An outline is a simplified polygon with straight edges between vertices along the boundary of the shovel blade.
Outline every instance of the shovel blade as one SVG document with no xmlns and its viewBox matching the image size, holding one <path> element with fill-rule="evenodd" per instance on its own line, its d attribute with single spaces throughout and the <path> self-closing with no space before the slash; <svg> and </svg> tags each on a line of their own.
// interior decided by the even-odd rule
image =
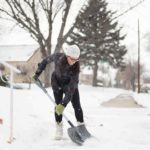
<svg viewBox="0 0 150 150">
<path fill-rule="evenodd" d="M 77 144 L 80 145 L 82 145 L 84 141 L 82 138 L 81 133 L 79 132 L 77 127 L 72 127 L 68 128 L 68 134 L 72 141 Z"/>
<path fill-rule="evenodd" d="M 77 128 L 80 133 L 83 140 L 87 140 L 86 139 L 91 137 L 91 135 L 88 131 L 84 124 L 83 125 L 77 126 Z"/>
</svg>

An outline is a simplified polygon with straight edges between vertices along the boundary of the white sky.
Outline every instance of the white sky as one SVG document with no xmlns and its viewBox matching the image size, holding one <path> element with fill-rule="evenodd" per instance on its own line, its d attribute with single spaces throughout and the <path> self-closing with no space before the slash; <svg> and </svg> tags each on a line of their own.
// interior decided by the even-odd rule
<svg viewBox="0 0 150 150">
<path fill-rule="evenodd" d="M 147 53 L 148 37 L 148 35 L 150 31 L 150 21 L 149 23 L 150 15 L 150 2 L 149 0 L 145 0 L 139 5 L 135 8 L 128 12 L 122 16 L 118 18 L 119 23 L 124 26 L 123 31 L 123 33 L 127 34 L 125 41 L 124 41 L 128 49 L 128 53 L 127 57 L 130 59 L 133 59 L 137 60 L 138 48 L 138 20 L 139 18 L 140 28 L 140 46 L 141 62 L 144 63 L 149 69 L 149 61 L 150 53 Z M 118 15 L 120 14 L 132 6 L 133 6 L 142 0 L 123 0 L 125 1 L 117 0 L 107 0 L 109 3 L 109 7 L 112 8 L 114 9 L 112 10 L 118 10 Z"/>
<path fill-rule="evenodd" d="M 150 150 L 150 141 L 149 143 L 150 135 L 150 94 L 139 94 L 124 90 L 112 88 L 106 88 L 94 87 L 83 85 L 79 86 L 81 102 L 83 109 L 86 126 L 89 131 L 94 137 L 86 141 L 83 146 L 79 147 L 71 141 L 67 134 L 67 129 L 70 127 L 64 119 L 64 139 L 60 141 L 54 141 L 55 128 L 54 111 L 54 106 L 48 98 L 39 88 L 34 85 L 33 84 L 31 90 L 23 89 L 25 90 L 14 90 L 13 129 L 13 136 L 15 139 L 12 144 L 8 144 L 7 142 L 10 136 L 10 89 L 8 88 L 0 87 L 0 118 L 3 119 L 3 125 L 0 124 L 0 149 L 3 150 L 60 150 L 68 150 L 72 149 L 89 150 L 93 149 L 96 150 L 108 150 L 112 149 L 119 150 Z M 102 102 L 107 101 L 121 94 L 128 95 L 134 97 L 137 103 L 145 107 L 146 108 L 110 108 L 102 107 L 101 104 Z M 71 104 L 69 103 L 65 111 L 68 118 L 76 125 L 76 122 Z M 48 89 L 49 94 L 53 97 L 51 88 Z M 28 87 L 27 85 L 24 87 Z"/>
<path fill-rule="evenodd" d="M 4 20 L 0 20 L 0 25 L 1 23 L 3 28 L 1 30 L 3 36 L 0 37 L 0 45 L 6 45 L 4 44 L 9 45 L 18 44 L 35 44 L 35 41 L 30 37 L 28 33 L 22 29 L 19 28 L 13 24 L 9 22 Z M 72 3 L 71 7 L 71 11 L 69 13 L 68 20 L 66 26 L 66 30 L 64 31 L 67 31 L 70 27 L 74 21 L 74 17 L 75 18 L 77 14 L 79 9 L 80 9 L 83 4 L 83 2 L 86 0 L 74 0 Z M 52 42 L 54 43 L 52 44 L 56 44 L 56 39 L 59 32 L 60 26 L 61 15 L 58 15 L 58 16 L 55 21 L 53 27 L 54 32 L 53 33 L 53 37 L 54 37 Z M 46 34 L 47 30 L 46 30 L 43 29 L 45 28 L 47 29 L 47 23 L 46 25 L 44 18 L 41 18 L 44 20 L 40 21 L 45 23 L 43 23 L 41 24 L 43 33 Z"/>
<path fill-rule="evenodd" d="M 149 0 L 145 0 L 145 1 L 135 8 L 122 16 L 118 18 L 119 24 L 120 25 L 124 27 L 122 31 L 125 34 L 127 34 L 126 38 L 124 42 L 126 45 L 128 49 L 128 54 L 126 57 L 129 59 L 137 59 L 137 54 L 138 48 L 137 43 L 138 39 L 137 34 L 137 21 L 139 18 L 140 24 L 140 36 L 141 42 L 140 40 L 141 48 L 141 62 L 146 64 L 148 69 L 149 67 L 149 61 L 150 53 L 147 53 L 147 40 L 148 36 L 147 35 L 150 31 L 150 21 L 149 23 L 150 17 L 150 2 Z M 3 30 L 4 33 L 2 37 L 0 37 L 0 45 L 6 44 L 32 44 L 36 42 L 30 38 L 28 34 L 23 30 L 19 28 L 10 28 L 10 23 L 3 21 L 0 20 L 0 24 L 4 24 L 5 22 L 5 27 Z M 109 5 L 107 7 L 115 11 L 116 10 L 118 11 L 116 15 L 120 14 L 132 6 L 133 6 L 142 0 L 123 0 L 125 1 L 119 0 L 107 0 Z M 78 11 L 85 1 L 86 0 L 74 0 L 72 6 L 67 24 L 67 28 L 65 29 L 68 29 L 74 20 L 75 17 Z M 59 30 L 59 20 L 57 24 L 57 22 L 56 22 L 54 30 L 55 31 L 55 35 L 57 35 Z M 53 40 L 54 45 L 56 41 L 56 36 Z"/>
<path fill-rule="evenodd" d="M 124 27 L 124 33 L 128 33 L 130 35 L 134 35 L 134 37 L 137 33 L 137 21 L 138 17 L 140 19 L 141 33 L 142 38 L 146 37 L 145 36 L 145 32 L 146 34 L 148 30 L 149 32 L 149 12 L 150 2 L 149 0 L 145 0 L 144 2 L 129 12 L 122 16 L 118 18 L 120 25 L 123 25 Z M 11 23 L 7 24 L 9 23 L 5 24 L 6 28 L 5 27 L 4 32 L 7 34 L 5 35 L 9 34 L 9 41 L 8 39 L 6 40 L 4 36 L 2 39 L 2 41 L 0 41 L 0 44 L 5 44 L 22 42 L 23 44 L 25 43 L 24 38 L 27 40 L 26 43 L 32 43 L 31 39 L 28 39 L 26 34 L 24 33 L 22 29 L 15 28 L 15 31 L 12 26 L 11 30 L 10 27 Z M 126 10 L 130 7 L 134 5 L 140 1 L 141 0 L 124 0 L 123 2 L 120 0 L 107 0 L 109 5 L 107 7 L 115 11 L 116 10 L 118 11 L 116 15 L 118 15 Z M 69 28 L 69 27 L 74 20 L 75 15 L 76 17 L 77 12 L 80 8 L 84 2 L 86 0 L 77 0 L 72 2 L 72 11 L 70 11 L 69 19 L 67 23 L 67 28 Z M 130 37 L 132 36 L 127 36 L 126 40 L 127 44 L 130 43 L 135 43 L 136 40 L 138 40 Z M 15 33 L 16 34 L 15 36 L 17 39 L 11 38 L 13 35 L 13 38 Z M 0 20 L 3 25 L 4 20 L 2 21 Z"/>
</svg>

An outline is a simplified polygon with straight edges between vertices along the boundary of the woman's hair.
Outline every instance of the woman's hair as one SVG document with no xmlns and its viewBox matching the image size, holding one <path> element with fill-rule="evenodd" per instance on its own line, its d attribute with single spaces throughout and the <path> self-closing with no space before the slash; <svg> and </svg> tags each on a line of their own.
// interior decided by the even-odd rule
<svg viewBox="0 0 150 150">
<path fill-rule="evenodd" d="M 68 64 L 67 60 L 67 56 L 65 55 L 63 55 L 60 59 L 60 64 L 61 72 L 63 72 L 64 67 Z M 71 66 L 71 71 L 72 69 L 73 74 L 78 74 L 80 71 L 80 64 L 78 60 L 76 63 Z"/>
</svg>

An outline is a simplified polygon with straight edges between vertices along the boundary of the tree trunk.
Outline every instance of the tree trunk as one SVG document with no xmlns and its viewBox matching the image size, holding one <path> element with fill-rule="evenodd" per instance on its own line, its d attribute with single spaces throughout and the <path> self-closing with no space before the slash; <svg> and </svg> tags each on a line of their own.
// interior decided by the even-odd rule
<svg viewBox="0 0 150 150">
<path fill-rule="evenodd" d="M 62 38 L 59 38 L 57 44 L 55 48 L 55 52 L 60 52 L 63 42 Z"/>
<path fill-rule="evenodd" d="M 50 87 L 51 85 L 51 77 L 53 70 L 54 66 L 52 62 L 51 64 L 49 64 L 47 65 L 45 70 L 44 73 L 44 83 L 45 87 Z"/>
<path fill-rule="evenodd" d="M 48 64 L 45 69 L 43 73 L 44 73 L 44 83 L 45 87 L 49 87 L 51 84 L 51 76 L 53 69 L 53 65 L 52 64 Z M 40 45 L 41 49 L 42 56 L 43 60 L 46 56 L 50 55 L 51 51 L 51 47 L 47 47 L 47 51 L 46 52 L 46 47 L 42 47 L 42 45 Z M 51 46 L 50 44 L 49 46 Z"/>
<path fill-rule="evenodd" d="M 132 89 L 135 93 L 135 78 L 131 79 L 131 83 Z"/>
<path fill-rule="evenodd" d="M 93 79 L 92 84 L 93 86 L 97 86 L 97 77 L 98 65 L 96 61 L 95 62 L 95 63 L 93 67 Z"/>
<path fill-rule="evenodd" d="M 134 71 L 131 76 L 130 82 L 131 84 L 132 90 L 135 91 L 135 82 L 136 76 Z"/>
<path fill-rule="evenodd" d="M 60 52 L 60 50 L 62 46 L 62 45 L 64 42 L 66 38 L 67 37 L 63 38 L 65 37 L 63 36 L 66 23 L 68 15 L 72 1 L 73 0 L 68 0 L 64 1 L 66 2 L 66 7 L 64 11 L 64 16 L 63 14 L 62 22 L 60 30 L 57 41 L 57 44 L 54 51 L 56 52 Z"/>
</svg>

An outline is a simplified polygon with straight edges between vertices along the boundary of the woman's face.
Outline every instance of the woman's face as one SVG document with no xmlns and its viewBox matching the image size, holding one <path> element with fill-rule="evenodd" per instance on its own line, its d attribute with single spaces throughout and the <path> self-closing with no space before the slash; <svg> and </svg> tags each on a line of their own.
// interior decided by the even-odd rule
<svg viewBox="0 0 150 150">
<path fill-rule="evenodd" d="M 76 59 L 69 56 L 67 56 L 67 60 L 69 65 L 73 65 L 78 61 L 80 60 L 78 59 Z"/>
</svg>

